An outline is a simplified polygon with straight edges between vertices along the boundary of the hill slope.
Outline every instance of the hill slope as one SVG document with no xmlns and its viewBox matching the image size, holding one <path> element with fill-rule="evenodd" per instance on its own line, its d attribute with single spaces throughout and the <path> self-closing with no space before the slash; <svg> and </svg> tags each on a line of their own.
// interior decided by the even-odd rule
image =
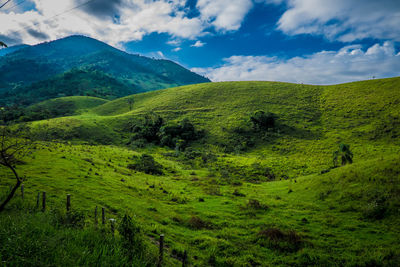
<svg viewBox="0 0 400 267">
<path fill-rule="evenodd" d="M 23 97 L 25 92 L 34 89 L 29 87 L 32 83 L 46 80 L 46 83 L 52 83 L 54 76 L 62 74 L 73 69 L 79 69 L 84 70 L 90 73 L 94 71 L 100 71 L 112 77 L 129 89 L 129 94 L 187 84 L 208 82 L 209 80 L 188 70 L 177 64 L 167 60 L 157 60 L 137 55 L 129 54 L 121 51 L 106 44 L 90 38 L 81 36 L 72 36 L 63 39 L 19 49 L 14 52 L 0 57 L 0 93 L 4 94 L 6 93 Z M 10 97 L 6 101 L 15 102 L 19 99 L 10 98 Z M 84 85 L 84 80 L 80 82 Z M 4 99 L 8 96 L 1 97 Z"/>
<path fill-rule="evenodd" d="M 34 122 L 30 125 L 37 131 L 46 130 L 66 143 L 45 142 L 17 168 L 30 178 L 26 185 L 26 199 L 34 203 L 37 191 L 49 192 L 49 207 L 64 207 L 65 194 L 72 194 L 73 207 L 84 210 L 90 217 L 95 206 L 105 206 L 109 216 L 120 218 L 126 213 L 134 215 L 144 228 L 144 233 L 153 239 L 165 233 L 166 251 L 170 266 L 179 266 L 183 251 L 187 250 L 191 264 L 201 266 L 398 266 L 400 262 L 400 219 L 398 211 L 400 207 L 399 127 L 400 97 L 398 93 L 400 77 L 328 86 L 314 86 L 269 82 L 233 82 L 200 84 L 162 90 L 129 96 L 101 104 L 72 116 Z M 194 143 L 184 152 L 152 144 L 140 148 L 126 145 L 132 134 L 130 126 L 151 112 L 160 115 L 168 122 L 189 119 L 197 128 L 206 130 L 204 138 Z M 254 134 L 249 119 L 257 110 L 273 112 L 278 117 L 276 129 Z M 151 175 L 131 168 L 132 164 L 143 154 L 151 154 L 162 167 L 163 175 Z M 354 164 L 332 169 L 332 155 L 340 143 L 348 143 L 354 155 Z M 12 181 L 8 177 L 2 185 L 3 192 Z M 10 177 L 3 168 L 0 174 Z M 134 102 L 130 108 L 130 97 Z"/>
</svg>

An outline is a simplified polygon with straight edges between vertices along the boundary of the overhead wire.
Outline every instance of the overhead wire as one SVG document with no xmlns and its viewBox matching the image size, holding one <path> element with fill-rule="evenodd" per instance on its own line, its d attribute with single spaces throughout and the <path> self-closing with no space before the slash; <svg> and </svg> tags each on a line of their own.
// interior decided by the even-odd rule
<svg viewBox="0 0 400 267">
<path fill-rule="evenodd" d="M 25 2 L 27 0 L 23 0 L 19 2 L 18 3 L 13 5 L 13 6 L 7 8 L 3 11 L 8 11 L 12 9 L 13 9 L 13 8 L 18 6 Z"/>
<path fill-rule="evenodd" d="M 45 19 L 41 21 L 35 22 L 34 22 L 30 25 L 23 27 L 20 30 L 16 31 L 12 31 L 15 33 L 19 33 L 23 30 L 30 28 L 33 29 L 32 27 L 33 27 L 41 23 L 47 22 L 53 19 L 71 11 L 77 9 L 86 5 L 92 2 L 97 1 L 95 0 L 89 0 L 83 3 L 66 10 L 62 12 Z M 10 1 L 12 0 L 8 0 Z"/>
<path fill-rule="evenodd" d="M 0 6 L 0 10 L 2 8 L 12 0 L 7 0 L 5 3 Z"/>
</svg>

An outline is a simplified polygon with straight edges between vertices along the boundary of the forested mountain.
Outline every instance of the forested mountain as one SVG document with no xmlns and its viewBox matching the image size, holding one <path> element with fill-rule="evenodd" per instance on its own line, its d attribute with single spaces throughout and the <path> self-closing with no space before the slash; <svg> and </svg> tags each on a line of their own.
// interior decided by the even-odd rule
<svg viewBox="0 0 400 267">
<path fill-rule="evenodd" d="M 109 98 L 182 85 L 208 82 L 209 80 L 186 69 L 172 61 L 153 59 L 138 55 L 129 54 L 94 39 L 82 36 L 71 36 L 66 38 L 33 46 L 27 46 L 16 50 L 0 57 L 0 97 L 2 105 L 33 103 L 60 95 L 88 95 Z M 104 85 L 109 87 L 104 94 Z M 103 80 L 102 85 L 97 84 L 99 80 Z M 46 89 L 50 89 L 48 97 L 46 93 Z M 102 92 L 97 95 L 93 90 Z M 31 90 L 41 90 L 35 93 Z M 59 92 L 55 95 L 54 89 Z M 107 85 L 105 81 L 111 82 Z"/>
</svg>

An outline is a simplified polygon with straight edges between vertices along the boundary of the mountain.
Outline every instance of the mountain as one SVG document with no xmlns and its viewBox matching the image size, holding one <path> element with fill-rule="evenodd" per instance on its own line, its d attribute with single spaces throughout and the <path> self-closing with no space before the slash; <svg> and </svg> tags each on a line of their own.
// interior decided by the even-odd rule
<svg viewBox="0 0 400 267">
<path fill-rule="evenodd" d="M 23 45 L 17 45 L 1 49 L 0 50 L 0 57 L 14 52 L 18 50 L 29 46 L 30 45 L 21 44 Z"/>
<path fill-rule="evenodd" d="M 125 87 L 124 95 L 195 83 L 209 82 L 209 80 L 188 70 L 170 60 L 158 60 L 126 53 L 92 38 L 81 36 L 71 36 L 62 39 L 33 46 L 29 46 L 19 49 L 0 57 L 0 97 L 2 104 L 19 103 L 27 98 L 27 91 L 29 96 L 37 94 L 29 91 L 37 89 L 38 81 L 50 88 L 56 88 L 59 78 L 64 79 L 61 83 L 68 86 L 63 74 L 67 72 L 70 78 L 74 80 L 75 84 L 71 86 L 69 95 L 82 95 L 82 91 L 76 92 L 77 85 L 83 87 L 90 78 L 77 71 L 81 70 L 89 76 L 103 75 L 115 80 L 113 82 Z M 45 91 L 42 90 L 40 99 L 30 98 L 28 102 L 36 102 L 54 97 L 54 95 L 46 96 Z M 121 96 L 120 92 L 109 95 Z M 92 95 L 98 97 L 105 97 L 101 95 Z M 73 77 L 76 73 L 80 77 Z"/>
</svg>

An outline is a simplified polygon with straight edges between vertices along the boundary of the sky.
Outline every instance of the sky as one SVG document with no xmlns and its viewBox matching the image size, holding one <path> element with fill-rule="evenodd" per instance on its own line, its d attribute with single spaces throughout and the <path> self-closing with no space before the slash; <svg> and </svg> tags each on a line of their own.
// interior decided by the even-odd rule
<svg viewBox="0 0 400 267">
<path fill-rule="evenodd" d="M 278 81 L 313 84 L 334 84 L 376 78 L 400 76 L 400 0 L 158 0 L 20 0 L 11 0 L 0 11 L 0 39 L 9 45 L 22 44 L 35 44 L 77 34 L 85 35 L 100 40 L 127 52 L 158 58 L 170 59 L 214 81 L 257 80 Z M 0 0 L 0 5 L 4 3 L 8 0 Z"/>
</svg>

